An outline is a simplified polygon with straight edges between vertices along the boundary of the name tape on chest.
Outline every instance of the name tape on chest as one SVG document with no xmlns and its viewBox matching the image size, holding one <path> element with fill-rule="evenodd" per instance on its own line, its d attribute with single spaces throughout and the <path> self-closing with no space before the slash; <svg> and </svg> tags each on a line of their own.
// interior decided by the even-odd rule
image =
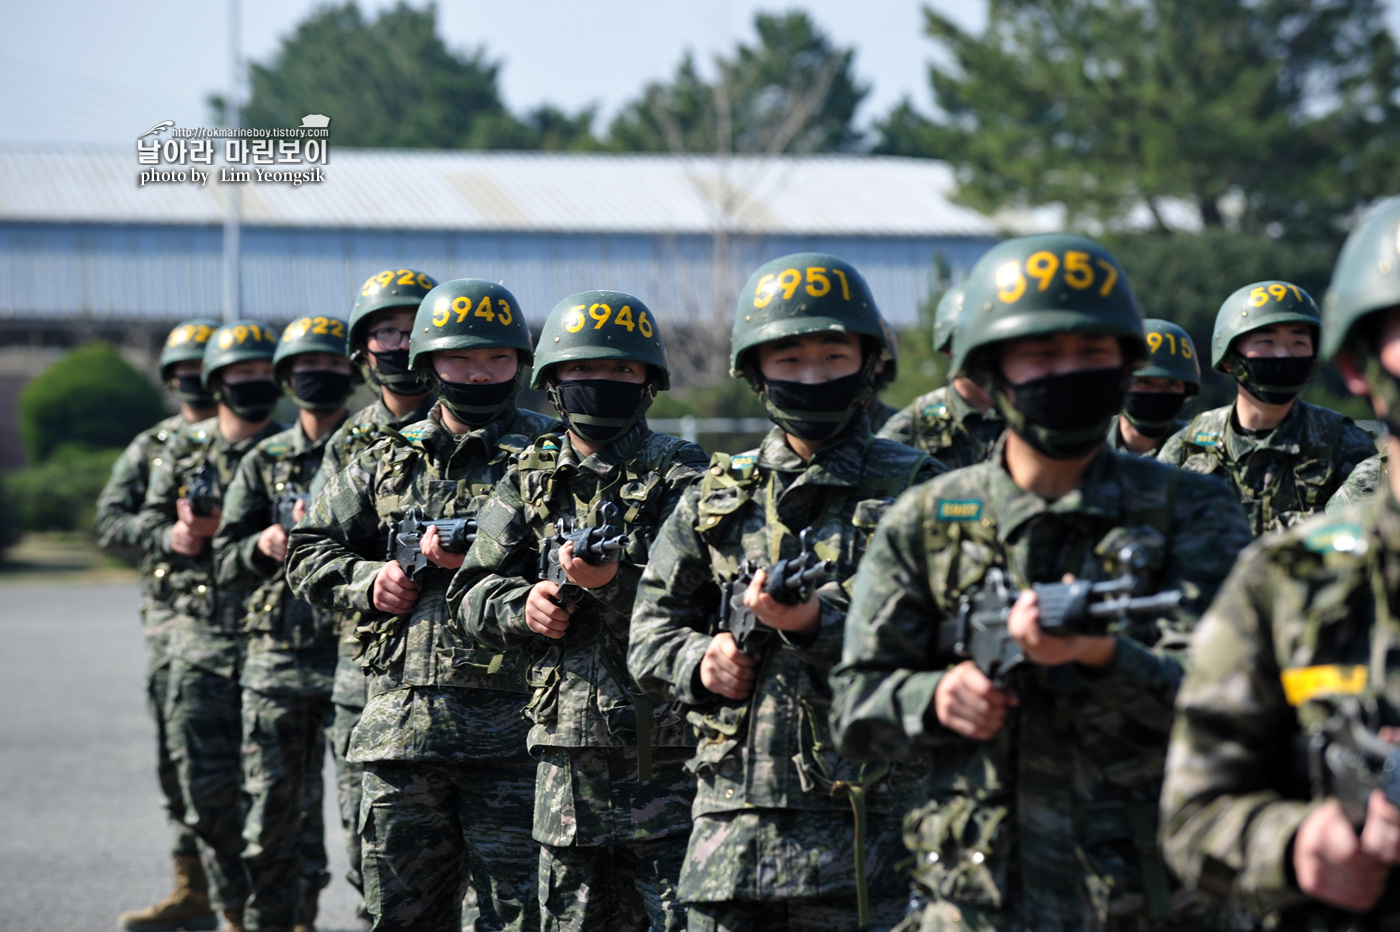
<svg viewBox="0 0 1400 932">
<path fill-rule="evenodd" d="M 936 511 L 936 515 L 939 520 L 954 521 L 971 521 L 979 519 L 984 505 L 981 500 L 939 500 Z"/>
<path fill-rule="evenodd" d="M 1290 705 L 1296 707 L 1316 697 L 1339 694 L 1357 695 L 1365 690 L 1368 680 L 1366 667 L 1359 665 L 1320 665 L 1307 667 L 1285 669 L 1280 673 L 1286 699 Z"/>
</svg>

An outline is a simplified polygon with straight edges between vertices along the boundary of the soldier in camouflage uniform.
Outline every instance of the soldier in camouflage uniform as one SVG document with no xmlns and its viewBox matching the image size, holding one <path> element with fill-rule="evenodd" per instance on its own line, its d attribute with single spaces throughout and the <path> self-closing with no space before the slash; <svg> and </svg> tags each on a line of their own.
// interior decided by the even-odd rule
<svg viewBox="0 0 1400 932">
<path fill-rule="evenodd" d="M 243 321 L 222 326 L 209 337 L 201 371 L 202 384 L 219 401 L 217 417 L 186 428 L 168 445 L 164 463 L 151 471 L 150 487 L 140 515 L 142 536 L 153 550 L 157 574 L 168 584 L 174 619 L 170 647 L 172 659 L 167 710 L 168 735 L 185 805 L 185 820 L 198 836 L 201 860 L 230 929 L 240 929 L 248 885 L 242 863 L 241 714 L 242 627 L 247 608 L 246 593 L 224 591 L 216 585 L 211 540 L 218 527 L 223 490 L 227 489 L 243 456 L 263 440 L 285 428 L 270 418 L 280 392 L 271 377 L 277 336 L 261 322 Z"/>
<path fill-rule="evenodd" d="M 658 391 L 669 389 L 669 367 L 658 323 L 649 308 L 635 297 L 614 291 L 592 291 L 568 296 L 555 307 L 544 325 L 532 387 L 546 390 L 568 431 L 542 436 L 513 463 L 480 514 L 480 536 L 455 580 L 449 598 L 473 640 L 527 663 L 534 693 L 526 712 L 532 723 L 528 748 L 539 760 L 535 786 L 534 838 L 540 843 L 540 905 L 543 929 L 573 932 L 644 930 L 674 932 L 686 923 L 675 893 L 686 845 L 694 780 L 682 769 L 694 742 L 678 715 L 641 697 L 626 668 L 628 628 L 640 575 L 657 529 L 686 487 L 699 478 L 707 459 L 696 444 L 648 430 L 644 415 Z M 611 524 L 625 547 L 606 561 L 576 553 L 572 542 L 561 545 L 555 557 L 569 589 L 547 576 L 548 549 L 557 533 Z"/>
<path fill-rule="evenodd" d="M 1245 552 L 1198 629 L 1192 646 L 1195 662 L 1180 691 L 1162 802 L 1165 850 L 1169 862 L 1187 884 L 1250 908 L 1267 928 L 1291 930 L 1375 930 L 1400 928 L 1400 887 L 1393 868 L 1400 860 L 1400 811 L 1366 783 L 1345 810 L 1337 797 L 1310 780 L 1301 746 L 1325 747 L 1326 723 L 1338 713 L 1372 734 L 1379 756 L 1368 764 L 1383 781 L 1380 765 L 1400 734 L 1400 654 L 1396 650 L 1396 594 L 1400 580 L 1400 481 L 1388 479 L 1368 502 L 1322 516 L 1258 542 Z M 1391 430 L 1385 444 L 1391 453 L 1400 447 L 1400 264 L 1396 263 L 1400 201 L 1389 201 L 1350 235 L 1339 257 L 1326 298 L 1323 358 L 1334 358 L 1352 392 L 1368 396 Z M 1360 717 L 1348 713 L 1351 703 L 1369 711 Z"/>
<path fill-rule="evenodd" d="M 985 460 L 1006 426 L 984 390 L 964 373 L 952 371 L 949 384 L 918 397 L 907 407 L 889 419 L 878 431 L 877 436 L 907 444 L 923 450 L 953 470 Z M 935 352 L 950 354 L 958 320 L 963 311 L 964 289 L 958 286 L 945 292 L 936 309 L 933 340 Z"/>
<path fill-rule="evenodd" d="M 1325 507 L 1326 514 L 1334 514 L 1350 506 L 1370 500 L 1378 489 L 1384 486 L 1388 481 L 1388 448 L 1383 448 L 1379 453 L 1357 465 L 1338 490 L 1328 501 Z"/>
<path fill-rule="evenodd" d="M 898 340 L 895 332 L 888 322 L 882 319 L 882 326 L 886 344 L 890 347 L 888 360 L 881 359 L 877 366 L 875 380 L 875 391 L 867 401 L 865 407 L 872 431 L 878 432 L 894 417 L 899 414 L 899 410 L 881 399 L 880 394 L 898 378 Z"/>
<path fill-rule="evenodd" d="M 409 366 L 409 343 L 414 318 L 423 297 L 438 283 L 423 272 L 403 268 L 386 270 L 369 277 L 358 292 L 348 322 L 348 354 L 365 378 L 380 391 L 377 401 L 351 415 L 325 444 L 321 468 L 311 485 L 312 502 L 348 463 L 391 431 L 425 419 L 434 401 L 430 383 Z M 363 767 L 346 759 L 351 734 L 365 706 L 367 680 L 356 657 L 358 642 L 354 633 L 362 618 L 358 612 L 338 613 L 339 655 L 332 694 L 334 721 L 331 732 L 331 746 L 336 769 L 340 821 L 345 834 L 349 869 L 346 877 L 360 895 L 357 910 L 362 919 L 369 919 L 364 906 L 361 870 L 361 842 L 358 831 Z"/>
<path fill-rule="evenodd" d="M 1114 451 L 1155 457 L 1168 438 L 1185 425 L 1177 419 L 1183 407 L 1200 390 L 1200 368 L 1193 341 L 1184 329 L 1170 321 L 1149 318 L 1143 321 L 1149 353 L 1148 364 L 1134 373 L 1122 412 L 1113 422 L 1107 437 L 1108 448 Z"/>
<path fill-rule="evenodd" d="M 1232 374 L 1239 383 L 1234 404 L 1203 412 L 1164 444 L 1158 459 L 1194 472 L 1220 476 L 1230 482 L 1245 507 L 1254 535 L 1287 528 L 1322 510 L 1353 468 L 1376 452 L 1375 444 L 1366 432 L 1336 412 L 1296 399 L 1314 371 L 1321 319 L 1312 298 L 1295 284 L 1268 280 L 1243 287 L 1227 298 L 1218 313 L 1212 340 L 1212 363 L 1216 371 Z"/>
<path fill-rule="evenodd" d="M 955 340 L 955 365 L 985 383 L 1010 426 L 991 461 L 950 473 L 907 493 L 890 509 L 874 536 L 853 595 L 842 658 L 833 675 L 833 722 L 842 752 L 860 760 L 926 759 L 933 770 L 929 796 L 905 823 L 923 904 L 902 930 L 1162 930 L 1201 927 L 1179 890 L 1173 895 L 1156 846 L 1156 805 L 1174 696 L 1183 671 L 1177 650 L 1249 535 L 1242 511 L 1222 482 L 1105 449 L 1103 439 L 1127 389 L 1132 369 L 1147 359 L 1140 310 L 1117 261 L 1099 244 L 1078 236 L 1051 234 L 1008 240 L 989 251 L 966 281 L 968 305 L 986 310 L 963 323 Z M 1048 635 L 1032 583 L 1060 582 L 1067 575 L 1098 581 L 1123 573 L 1120 552 L 1129 544 L 1139 547 L 1138 595 L 1179 587 L 1185 596 L 1178 611 L 1138 618 L 1104 635 Z M 1000 689 L 954 639 L 961 597 L 980 592 L 993 568 L 1005 573 L 1015 598 L 1002 629 L 1025 662 Z"/>
<path fill-rule="evenodd" d="M 95 531 L 100 546 L 140 550 L 141 558 L 143 630 L 147 647 L 147 707 L 156 727 L 158 778 L 171 831 L 175 889 L 165 899 L 145 909 L 121 914 L 119 926 L 128 932 L 161 932 L 166 929 L 214 929 L 218 922 L 208 903 L 207 879 L 199 862 L 195 835 L 183 822 L 184 806 L 166 735 L 165 706 L 168 698 L 170 628 L 173 618 L 164 579 L 155 577 L 156 561 L 141 534 L 139 513 L 147 493 L 151 468 L 162 464 L 164 448 L 181 428 L 215 416 L 215 400 L 201 385 L 199 374 L 206 342 L 218 325 L 216 321 L 198 319 L 182 322 L 170 332 L 159 358 L 160 377 L 180 403 L 180 411 L 137 435 L 116 462 L 96 507 Z"/>
<path fill-rule="evenodd" d="M 741 294 L 733 334 L 731 372 L 750 381 L 776 426 L 757 449 L 734 456 L 715 454 L 701 483 L 689 490 L 663 526 L 642 581 L 633 618 L 629 665 L 640 686 L 654 699 L 682 701 L 701 740 L 688 768 L 698 776 L 694 828 L 679 890 L 695 930 L 740 930 L 889 928 L 904 913 L 909 884 L 892 869 L 900 850 L 900 815 L 918 799 L 921 768 L 862 767 L 836 755 L 829 735 L 827 678 L 842 638 L 849 588 L 870 534 L 895 495 L 944 469 L 921 451 L 872 436 L 864 409 L 877 361 L 888 349 L 873 298 L 856 268 L 832 255 L 805 253 L 778 258 L 757 269 Z M 796 605 L 782 604 L 763 588 L 778 560 L 797 557 L 806 538 L 818 558 L 835 563 L 829 577 Z M 735 641 L 736 599 L 758 622 L 751 637 Z M 760 568 L 747 583 L 742 574 L 749 559 Z"/>
<path fill-rule="evenodd" d="M 289 538 L 288 578 L 301 596 L 315 605 L 364 614 L 359 633 L 369 685 L 365 711 L 350 737 L 348 759 L 365 767 L 359 820 L 366 902 L 376 931 L 458 932 L 468 878 L 477 892 L 480 929 L 537 929 L 536 849 L 529 835 L 534 766 L 525 750 L 525 729 L 518 713 L 529 697 L 518 666 L 470 642 L 451 623 L 444 596 L 463 554 L 444 551 L 436 526 L 423 530 L 419 552 L 386 554 L 386 543 L 412 508 L 427 519 L 473 519 L 514 455 L 555 422 L 514 403 L 529 371 L 532 350 L 528 328 L 514 296 L 501 286 L 474 278 L 441 283 L 424 296 L 413 325 L 409 365 L 435 383 L 440 400 L 423 420 L 387 435 L 348 463 L 330 482 Z"/>
<path fill-rule="evenodd" d="M 304 317 L 285 328 L 273 359 L 274 377 L 300 409 L 297 425 L 260 442 L 243 459 L 225 495 L 221 526 L 213 543 L 217 583 L 224 592 L 250 592 L 244 624 L 246 657 L 241 676 L 244 789 L 251 804 L 244 821 L 244 860 L 250 887 L 244 925 L 251 932 L 309 929 L 316 916 L 318 895 L 329 879 L 324 843 L 322 769 L 325 756 L 325 735 L 333 716 L 330 697 L 336 659 L 335 616 L 298 600 L 287 585 L 284 569 L 288 530 L 304 513 L 311 483 L 320 468 L 326 440 L 346 419 L 345 402 L 352 388 L 352 367 L 346 356 L 346 322 L 335 318 Z"/>
</svg>

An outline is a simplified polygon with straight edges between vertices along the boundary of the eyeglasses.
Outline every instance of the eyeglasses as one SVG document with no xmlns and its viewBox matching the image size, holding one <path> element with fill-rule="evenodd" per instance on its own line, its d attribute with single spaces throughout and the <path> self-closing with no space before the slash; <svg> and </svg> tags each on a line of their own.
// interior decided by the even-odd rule
<svg viewBox="0 0 1400 932">
<path fill-rule="evenodd" d="M 382 327 L 368 332 L 367 336 L 369 340 L 385 345 L 396 345 L 408 341 L 411 335 L 411 331 L 392 327 Z"/>
</svg>

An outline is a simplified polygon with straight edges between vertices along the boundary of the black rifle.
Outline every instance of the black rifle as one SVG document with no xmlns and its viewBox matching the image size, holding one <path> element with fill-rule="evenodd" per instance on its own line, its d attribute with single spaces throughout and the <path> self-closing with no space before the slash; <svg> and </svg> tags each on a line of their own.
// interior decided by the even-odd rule
<svg viewBox="0 0 1400 932">
<path fill-rule="evenodd" d="M 212 467 L 206 462 L 188 480 L 180 492 L 180 496 L 188 501 L 193 515 L 200 518 L 210 517 L 221 501 L 212 472 Z"/>
<path fill-rule="evenodd" d="M 764 591 L 781 604 L 796 605 L 808 602 L 815 590 L 829 578 L 835 567 L 834 562 L 819 559 L 812 549 L 811 540 L 812 528 L 806 528 L 800 533 L 801 551 L 796 557 L 780 560 L 767 570 Z M 741 652 L 751 656 L 760 651 L 771 635 L 771 629 L 760 623 L 756 617 L 744 604 L 744 594 L 760 567 L 749 558 L 740 563 L 738 576 L 722 585 L 718 629 L 730 632 Z"/>
<path fill-rule="evenodd" d="M 1183 596 L 1181 590 L 1170 590 L 1151 596 L 1133 597 L 1144 559 L 1138 546 L 1130 544 L 1121 550 L 1118 559 L 1124 571 L 1118 578 L 1101 582 L 1039 583 L 1031 587 L 1038 599 L 1040 629 L 1055 636 L 1085 635 L 1104 636 L 1122 627 L 1131 616 L 1151 615 L 1177 607 Z M 962 597 L 956 618 L 945 621 L 939 629 L 938 649 L 971 659 L 998 689 L 1012 689 L 1021 668 L 1029 662 L 1006 628 L 1011 609 L 1021 592 L 1012 588 L 1002 567 L 988 569 L 981 589 Z"/>
<path fill-rule="evenodd" d="M 1363 703 L 1358 697 L 1348 696 L 1339 703 L 1333 715 L 1306 743 L 1307 770 L 1314 798 L 1336 797 L 1358 832 L 1364 826 L 1370 794 L 1379 788 L 1392 806 L 1400 807 L 1400 748 L 1380 739 L 1373 724 L 1378 717 L 1373 703 Z"/>
<path fill-rule="evenodd" d="M 305 508 L 309 509 L 309 493 L 305 491 L 286 489 L 278 496 L 273 505 L 274 522 L 280 524 L 285 531 L 290 532 L 296 524 L 295 509 L 298 502 L 302 503 Z"/>
<path fill-rule="evenodd" d="M 415 581 L 432 566 L 421 550 L 422 537 L 429 525 L 437 528 L 441 549 L 453 553 L 466 553 L 476 539 L 477 527 L 475 518 L 458 518 L 428 519 L 417 505 L 408 509 L 395 528 L 391 528 L 389 535 L 387 560 L 397 560 L 410 581 Z"/>
<path fill-rule="evenodd" d="M 559 587 L 558 594 L 551 600 L 562 608 L 571 600 L 576 601 L 582 596 L 583 589 L 569 581 L 559 560 L 559 553 L 565 543 L 574 542 L 573 557 L 594 566 L 619 561 L 630 541 L 617 525 L 617 505 L 605 501 L 598 510 L 598 523 L 592 526 L 576 527 L 570 517 L 562 515 L 557 519 L 555 535 L 542 542 L 538 574 L 541 579 L 555 582 Z"/>
</svg>

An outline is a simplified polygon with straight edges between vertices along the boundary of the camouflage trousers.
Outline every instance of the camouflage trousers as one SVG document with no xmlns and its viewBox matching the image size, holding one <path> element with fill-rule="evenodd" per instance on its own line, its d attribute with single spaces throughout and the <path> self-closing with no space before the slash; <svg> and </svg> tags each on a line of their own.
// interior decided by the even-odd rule
<svg viewBox="0 0 1400 932">
<path fill-rule="evenodd" d="M 537 872 L 539 856 L 530 825 L 535 766 L 533 762 L 474 761 L 458 763 L 434 763 L 407 761 L 374 761 L 365 764 L 360 818 L 366 903 L 374 932 L 460 932 L 464 897 L 469 882 L 474 889 L 479 913 L 475 927 L 483 932 L 537 932 L 539 925 Z"/>
<path fill-rule="evenodd" d="M 242 828 L 245 800 L 241 787 L 241 690 L 237 675 L 226 676 L 194 666 L 176 657 L 170 665 L 166 714 L 167 737 L 183 800 L 185 824 L 195 833 L 214 904 L 222 909 L 242 909 L 249 890 L 241 858 L 243 845 Z"/>
<path fill-rule="evenodd" d="M 854 896 L 840 897 L 820 897 L 770 901 L 738 900 L 689 904 L 688 932 L 855 932 L 859 929 L 857 904 Z M 905 919 L 911 904 L 908 896 L 884 895 L 870 897 L 868 929 L 872 932 L 888 932 Z"/>
<path fill-rule="evenodd" d="M 334 711 L 330 741 L 336 776 L 339 818 L 345 835 L 348 864 L 346 879 L 361 896 L 356 911 L 361 919 L 368 919 L 369 914 L 364 906 L 361 845 L 358 827 L 364 768 L 362 764 L 347 759 L 351 735 L 360 718 L 366 701 L 367 681 L 360 664 L 343 651 L 337 662 L 332 700 Z"/>
<path fill-rule="evenodd" d="M 157 776 L 162 795 L 171 837 L 171 852 L 175 855 L 196 855 L 198 851 L 195 833 L 184 822 L 184 802 L 175 763 L 171 755 L 166 716 L 170 678 L 170 665 L 167 657 L 153 658 L 153 664 L 148 670 L 146 687 L 148 711 L 156 730 L 157 756 Z"/>
<path fill-rule="evenodd" d="M 645 783 L 638 781 L 636 748 L 578 748 L 542 747 L 535 793 L 535 838 L 540 841 L 540 905 L 544 932 L 620 932 L 650 928 L 655 932 L 672 932 L 686 927 L 685 911 L 677 899 L 677 886 L 684 860 L 695 784 L 694 777 L 683 769 L 692 748 L 653 748 L 653 777 Z"/>
<path fill-rule="evenodd" d="M 333 714 L 328 696 L 276 696 L 245 688 L 243 695 L 243 778 L 250 805 L 243 825 L 243 861 L 250 887 L 244 924 L 248 930 L 285 929 L 302 920 L 303 903 L 329 882 L 324 837 L 322 766 L 326 755 L 326 732 Z"/>
</svg>

